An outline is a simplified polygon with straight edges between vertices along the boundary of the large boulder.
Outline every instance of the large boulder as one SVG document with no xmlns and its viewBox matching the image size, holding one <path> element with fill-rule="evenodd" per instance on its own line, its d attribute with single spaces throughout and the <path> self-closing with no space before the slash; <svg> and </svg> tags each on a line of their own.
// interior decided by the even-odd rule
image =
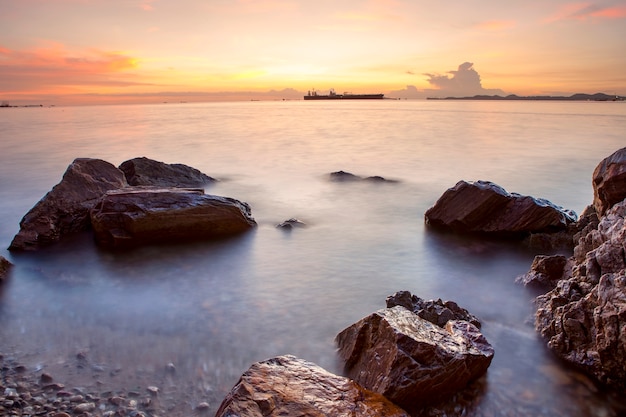
<svg viewBox="0 0 626 417">
<path fill-rule="evenodd" d="M 186 241 L 231 235 L 244 232 L 257 224 L 252 217 L 250 208 L 246 203 L 230 198 L 205 194 L 201 189 L 136 187 L 129 187 L 124 189 L 108 191 L 91 211 L 91 221 L 97 243 L 105 247 L 120 247 L 135 246 L 150 243 Z"/>
<path fill-rule="evenodd" d="M 6 278 L 12 265 L 7 259 L 2 256 L 0 256 L 0 282 L 4 281 Z"/>
<path fill-rule="evenodd" d="M 536 299 L 537 309 L 534 323 L 537 329 L 548 342 L 548 346 L 562 359 L 586 371 L 602 382 L 622 389 L 626 387 L 626 199 L 606 211 L 596 228 L 585 228 L 586 234 L 580 237 L 574 256 L 568 259 L 561 278 L 554 289 Z"/>
<path fill-rule="evenodd" d="M 615 204 L 626 198 L 626 147 L 617 151 L 602 161 L 595 169 L 593 175 L 594 205 L 600 217 Z"/>
<path fill-rule="evenodd" d="M 447 190 L 431 208 L 426 211 L 425 216 L 426 224 L 433 227 L 460 233 L 484 234 L 499 237 L 523 238 L 532 233 L 540 233 L 561 231 L 567 229 L 568 225 L 576 221 L 576 213 L 563 209 L 544 199 L 539 199 L 514 193 L 509 193 L 501 187 L 491 182 L 485 181 L 468 182 L 460 180 L 454 187 Z"/>
<path fill-rule="evenodd" d="M 494 352 L 492 347 L 476 327 L 467 321 L 449 320 L 443 329 L 401 306 L 396 306 L 378 311 L 350 326 L 337 335 L 336 340 L 340 357 L 344 360 L 347 375 L 366 388 L 379 393 L 410 412 L 451 396 L 485 373 L 492 360 Z"/>
<path fill-rule="evenodd" d="M 192 167 L 182 164 L 169 164 L 144 157 L 139 157 L 123 162 L 118 168 L 124 172 L 129 185 L 134 186 L 149 186 L 170 187 L 193 188 L 202 187 L 217 180 Z"/>
<path fill-rule="evenodd" d="M 408 417 L 407 413 L 386 399 L 382 395 L 366 390 L 350 379 L 332 374 L 316 365 L 290 355 L 286 355 L 253 364 L 241 377 L 222 403 L 214 417 L 270 417 L 287 416 L 310 417 Z"/>
<path fill-rule="evenodd" d="M 128 186 L 123 173 L 113 165 L 100 159 L 78 158 L 71 163 L 64 174 L 62 180 L 35 205 L 23 218 L 20 223 L 20 230 L 11 243 L 8 250 L 35 250 L 58 241 L 66 234 L 89 229 L 89 212 L 106 191 Z"/>
</svg>

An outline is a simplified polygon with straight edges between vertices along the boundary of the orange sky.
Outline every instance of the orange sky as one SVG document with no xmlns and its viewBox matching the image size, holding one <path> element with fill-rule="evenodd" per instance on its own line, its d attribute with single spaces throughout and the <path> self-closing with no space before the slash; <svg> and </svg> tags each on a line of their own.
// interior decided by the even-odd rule
<svg viewBox="0 0 626 417">
<path fill-rule="evenodd" d="M 394 97 L 423 98 L 429 96 L 447 96 L 514 93 L 520 95 L 589 93 L 602 92 L 626 95 L 626 6 L 624 1 L 573 2 L 565 0 L 468 0 L 461 2 L 440 2 L 413 0 L 167 0 L 0 0 L 0 100 L 15 104 L 79 104 L 250 99 L 255 98 L 299 98 L 309 89 L 361 92 L 381 92 Z"/>
</svg>

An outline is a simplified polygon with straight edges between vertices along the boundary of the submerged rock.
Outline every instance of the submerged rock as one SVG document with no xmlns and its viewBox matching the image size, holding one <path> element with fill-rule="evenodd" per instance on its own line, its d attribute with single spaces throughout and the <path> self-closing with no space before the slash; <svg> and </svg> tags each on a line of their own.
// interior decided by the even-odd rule
<svg viewBox="0 0 626 417">
<path fill-rule="evenodd" d="M 626 147 L 617 151 L 608 157 L 601 161 L 594 171 L 592 184 L 594 192 L 594 205 L 598 214 L 601 216 L 615 204 L 626 198 Z"/>
<path fill-rule="evenodd" d="M 36 250 L 56 242 L 66 235 L 75 232 L 89 229 L 89 212 L 106 191 L 128 186 L 123 173 L 113 165 L 100 159 L 78 158 L 71 163 L 64 174 L 62 180 L 35 205 L 23 218 L 20 223 L 20 230 L 11 243 L 8 250 Z"/>
<path fill-rule="evenodd" d="M 355 182 L 360 181 L 375 182 L 388 182 L 393 183 L 398 181 L 390 180 L 380 176 L 375 176 L 363 177 L 341 170 L 342 171 L 333 172 L 329 174 L 330 180 L 336 182 Z"/>
<path fill-rule="evenodd" d="M 207 184 L 215 182 L 215 179 L 192 167 L 182 164 L 169 164 L 144 157 L 139 157 L 123 162 L 119 167 L 124 173 L 129 185 L 134 186 L 149 186 L 190 188 L 202 187 Z"/>
<path fill-rule="evenodd" d="M 104 247 L 123 247 L 154 243 L 186 241 L 219 237 L 241 233 L 255 226 L 256 222 L 251 215 L 250 207 L 246 203 L 230 198 L 204 194 L 201 189 L 129 187 L 125 189 L 108 191 L 91 211 L 91 220 L 97 242 Z"/>
<path fill-rule="evenodd" d="M 467 321 L 451 320 L 442 328 L 426 320 L 404 307 L 396 306 L 375 312 L 342 331 L 336 337 L 340 357 L 344 360 L 347 375 L 366 388 L 382 394 L 393 402 L 410 411 L 418 409 L 451 396 L 485 373 L 491 362 L 494 352 L 492 347 L 476 327 Z"/>
<path fill-rule="evenodd" d="M 285 416 L 318 417 L 326 416 L 341 417 L 408 417 L 407 413 L 380 395 L 363 388 L 350 379 L 335 375 L 310 362 L 289 355 L 285 355 L 253 364 L 241 377 L 222 403 L 214 417 L 272 417 Z"/>
<path fill-rule="evenodd" d="M 576 215 L 571 211 L 563 209 L 544 199 L 539 199 L 514 193 L 509 193 L 501 187 L 491 182 L 485 181 L 468 182 L 460 180 L 454 187 L 447 190 L 431 208 L 426 211 L 425 220 L 428 225 L 437 228 L 459 233 L 482 234 L 498 237 L 523 238 L 533 233 L 553 232 L 566 230 L 568 226 L 576 221 Z"/>
<path fill-rule="evenodd" d="M 2 256 L 0 256 L 0 282 L 4 281 L 6 278 L 12 265 L 11 262 Z"/>
<path fill-rule="evenodd" d="M 298 219 L 294 218 L 291 218 L 277 225 L 276 227 L 280 229 L 287 230 L 291 230 L 294 228 L 301 228 L 306 227 L 306 223 L 305 223 Z"/>
</svg>

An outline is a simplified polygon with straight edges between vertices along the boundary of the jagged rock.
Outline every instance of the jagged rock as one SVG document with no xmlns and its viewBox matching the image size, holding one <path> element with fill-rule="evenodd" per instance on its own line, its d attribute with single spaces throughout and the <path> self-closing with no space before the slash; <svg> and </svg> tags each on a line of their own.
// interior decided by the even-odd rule
<svg viewBox="0 0 626 417">
<path fill-rule="evenodd" d="M 4 281 L 6 278 L 12 265 L 11 262 L 2 256 L 0 256 L 0 282 Z"/>
<path fill-rule="evenodd" d="M 342 331 L 336 337 L 340 357 L 344 360 L 347 375 L 366 388 L 379 393 L 410 412 L 448 397 L 466 387 L 468 383 L 484 374 L 491 362 L 494 352 L 492 347 L 475 326 L 466 321 L 449 320 L 443 329 L 401 306 L 396 306 L 375 312 Z"/>
<path fill-rule="evenodd" d="M 350 379 L 332 374 L 316 365 L 290 355 L 286 355 L 253 364 L 242 376 L 221 404 L 215 417 L 275 417 L 282 416 L 321 417 L 325 416 L 342 417 L 408 417 L 407 413 L 386 399 L 382 395 L 366 390 Z"/>
<path fill-rule="evenodd" d="M 509 193 L 501 187 L 488 181 L 480 181 L 472 182 L 460 181 L 452 188 L 448 189 L 430 209 L 425 214 L 425 221 L 430 226 L 459 233 L 467 233 L 484 234 L 499 237 L 524 238 L 532 233 L 553 232 L 567 229 L 568 225 L 576 221 L 576 213 L 563 209 L 544 199 L 539 199 L 514 193 Z"/>
<path fill-rule="evenodd" d="M 438 326 L 443 328 L 449 320 L 461 320 L 468 321 L 479 329 L 481 328 L 481 324 L 478 318 L 469 313 L 466 309 L 460 307 L 453 301 L 448 301 L 444 302 L 440 299 L 426 301 L 412 294 L 408 291 L 399 291 L 392 295 L 387 297 L 386 302 L 387 309 L 399 305 L 413 312 L 422 318 Z"/>
<path fill-rule="evenodd" d="M 626 199 L 607 211 L 600 221 L 597 228 L 589 230 L 587 235 L 581 237 L 574 256 L 568 260 L 562 278 L 552 290 L 536 299 L 537 309 L 535 320 L 536 329 L 548 340 L 548 346 L 561 358 L 595 376 L 599 381 L 622 389 L 626 387 Z"/>
<path fill-rule="evenodd" d="M 63 176 L 62 180 L 35 205 L 23 218 L 20 223 L 20 230 L 11 243 L 9 250 L 35 250 L 58 241 L 66 234 L 89 229 L 89 212 L 106 191 L 128 186 L 123 173 L 113 165 L 103 160 L 86 158 L 77 158 L 69 166 Z"/>
<path fill-rule="evenodd" d="M 598 214 L 601 216 L 615 204 L 626 198 L 626 147 L 615 152 L 611 155 L 603 160 L 595 169 L 593 175 L 594 205 Z"/>
<path fill-rule="evenodd" d="M 563 278 L 565 267 L 568 259 L 562 255 L 554 255 L 550 256 L 544 255 L 537 255 L 532 264 L 529 272 L 516 278 L 516 282 L 527 286 L 545 287 L 550 289 L 555 287 L 558 281 Z"/>
<path fill-rule="evenodd" d="M 139 157 L 123 162 L 118 168 L 124 172 L 129 185 L 134 186 L 150 186 L 191 188 L 202 187 L 217 180 L 207 175 L 196 169 L 183 164 L 168 164 L 143 157 Z"/>
<path fill-rule="evenodd" d="M 91 220 L 97 242 L 106 247 L 118 247 L 133 246 L 150 243 L 186 241 L 231 235 L 243 232 L 256 225 L 248 205 L 235 199 L 205 194 L 201 189 L 129 187 L 125 189 L 108 191 L 91 211 Z"/>
</svg>

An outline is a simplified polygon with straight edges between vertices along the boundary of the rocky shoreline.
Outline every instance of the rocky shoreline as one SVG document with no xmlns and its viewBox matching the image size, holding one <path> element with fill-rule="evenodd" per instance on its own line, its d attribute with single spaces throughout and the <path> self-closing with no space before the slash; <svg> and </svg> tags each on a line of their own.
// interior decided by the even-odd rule
<svg viewBox="0 0 626 417">
<path fill-rule="evenodd" d="M 335 340 L 347 376 L 334 375 L 308 361 L 285 354 L 251 365 L 223 401 L 215 417 L 301 415 L 306 416 L 329 415 L 345 416 L 472 415 L 486 389 L 484 376 L 496 352 L 480 331 L 480 320 L 452 301 L 425 301 L 403 290 L 387 298 L 387 307 L 377 311 L 339 332 Z M 549 291 L 537 298 L 536 330 L 547 340 L 548 347 L 558 356 L 611 389 L 623 390 L 626 385 L 626 216 L 626 147 L 601 161 L 593 175 L 594 202 L 580 217 L 545 200 L 508 192 L 490 181 L 460 182 L 446 191 L 425 214 L 425 223 L 433 230 L 469 235 L 474 238 L 511 239 L 526 243 L 538 241 L 550 247 L 567 241 L 574 251 L 573 257 L 538 255 L 527 273 L 517 281 Z M 207 196 L 201 187 L 217 180 L 183 164 L 167 164 L 142 158 L 127 161 L 117 168 L 101 160 L 78 158 L 68 168 L 61 182 L 24 216 L 10 250 L 37 250 L 61 240 L 67 234 L 93 228 L 99 245 L 109 249 L 157 242 L 216 237 L 244 232 L 257 225 L 247 204 L 227 197 Z M 113 390 L 97 376 L 105 369 L 95 369 L 91 384 L 68 387 L 47 368 L 26 366 L 18 356 L 1 353 L 0 414 L 17 416 L 152 417 L 171 415 L 206 415 L 214 406 L 203 400 L 191 404 L 168 393 L 167 384 L 175 384 L 176 367 L 165 363 L 160 381 L 144 381 L 134 389 Z M 330 175 L 331 181 L 347 182 L 364 179 L 342 171 Z M 0 256 L 0 282 L 10 278 L 11 264 Z M 76 353 L 76 367 L 92 367 L 85 352 Z M 304 227 L 304 223 L 292 218 L 278 228 Z M 486 410 L 484 415 L 497 415 L 497 410 Z"/>
</svg>

